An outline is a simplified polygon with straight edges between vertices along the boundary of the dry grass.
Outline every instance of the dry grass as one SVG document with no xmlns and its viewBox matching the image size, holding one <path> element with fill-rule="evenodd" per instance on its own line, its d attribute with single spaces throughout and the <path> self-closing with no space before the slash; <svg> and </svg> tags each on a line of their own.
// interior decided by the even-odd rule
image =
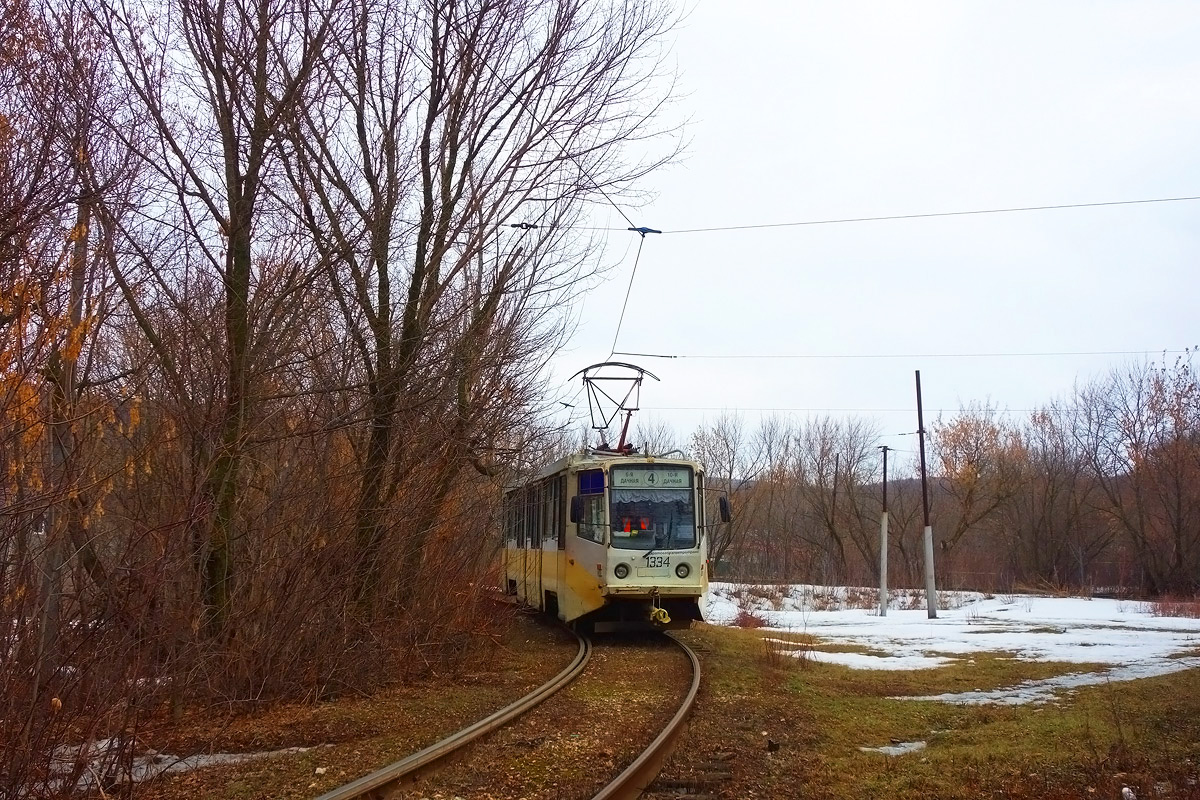
<svg viewBox="0 0 1200 800">
<path fill-rule="evenodd" d="M 574 656 L 576 644 L 570 637 L 530 616 L 513 616 L 510 628 L 499 637 L 489 659 L 476 672 L 435 678 L 362 697 L 313 704 L 277 705 L 225 718 L 211 712 L 185 716 L 175 728 L 156 732 L 143 743 L 161 752 L 177 754 L 274 750 L 289 746 L 312 747 L 306 752 L 170 775 L 138 785 L 132 796 L 149 800 L 181 800 L 193 798 L 310 798 L 418 750 L 511 702 L 554 674 Z"/>
<path fill-rule="evenodd" d="M 767 623 L 763 618 L 751 612 L 740 608 L 732 623 L 736 627 L 748 629 L 755 629 L 765 627 Z"/>
<path fill-rule="evenodd" d="M 1189 598 L 1167 595 L 1148 604 L 1148 610 L 1152 615 L 1160 617 L 1175 617 L 1200 618 L 1200 599 L 1195 596 Z"/>
</svg>

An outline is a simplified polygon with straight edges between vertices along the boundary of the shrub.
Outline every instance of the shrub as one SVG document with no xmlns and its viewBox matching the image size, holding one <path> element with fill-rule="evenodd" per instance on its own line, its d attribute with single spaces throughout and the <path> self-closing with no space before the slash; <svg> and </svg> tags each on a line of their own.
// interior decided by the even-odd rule
<svg viewBox="0 0 1200 800">
<path fill-rule="evenodd" d="M 752 629 L 761 628 L 766 626 L 766 621 L 757 615 L 744 609 L 740 609 L 733 621 L 733 625 L 737 627 Z"/>
<path fill-rule="evenodd" d="M 832 611 L 839 610 L 842 606 L 840 597 L 836 588 L 826 587 L 815 587 L 811 599 L 813 611 Z"/>
<path fill-rule="evenodd" d="M 1153 616 L 1164 617 L 1177 617 L 1200 618 L 1200 597 L 1185 598 L 1171 595 L 1165 595 L 1149 604 L 1149 611 Z"/>
<path fill-rule="evenodd" d="M 807 669 L 812 663 L 811 653 L 813 648 L 812 644 L 799 642 L 791 643 L 785 641 L 763 638 L 762 643 L 762 649 L 758 654 L 758 659 L 761 664 L 773 670 L 788 670 L 796 668 Z"/>
<path fill-rule="evenodd" d="M 846 592 L 845 607 L 852 609 L 865 609 L 874 608 L 878 605 L 879 595 L 878 590 L 864 587 L 847 587 Z"/>
</svg>

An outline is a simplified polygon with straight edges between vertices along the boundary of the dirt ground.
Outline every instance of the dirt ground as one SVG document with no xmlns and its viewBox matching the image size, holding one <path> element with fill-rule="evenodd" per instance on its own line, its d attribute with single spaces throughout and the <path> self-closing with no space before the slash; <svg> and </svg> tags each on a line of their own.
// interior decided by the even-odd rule
<svg viewBox="0 0 1200 800">
<path fill-rule="evenodd" d="M 691 669 L 681 649 L 657 636 L 600 636 L 595 636 L 592 657 L 582 677 L 520 719 L 474 747 L 457 763 L 445 768 L 403 796 L 406 800 L 468 798 L 472 800 L 550 800 L 591 797 L 645 749 L 674 714 L 692 681 Z"/>
<path fill-rule="evenodd" d="M 956 688 L 961 681 L 1014 683 L 1029 669 L 1071 669 L 1071 665 L 1023 664 L 1003 657 L 977 658 L 968 676 L 946 669 L 882 674 L 780 656 L 756 631 L 701 626 L 680 635 L 700 653 L 703 675 L 697 705 L 675 752 L 647 797 L 790 798 L 917 800 L 981 798 L 1119 800 L 1127 786 L 1142 800 L 1200 799 L 1200 676 L 1193 670 L 1164 677 L 1082 689 L 1046 707 L 968 707 L 893 699 L 894 694 L 920 695 Z M 312 797 L 409 754 L 499 708 L 563 669 L 576 650 L 566 635 L 529 617 L 520 617 L 488 663 L 454 681 L 403 687 L 372 698 L 281 708 L 245 717 L 199 717 L 164 739 L 177 752 L 240 752 L 302 745 L 312 750 L 229 766 L 208 768 L 139 785 L 135 796 L 159 799 Z M 600 641 L 587 676 L 525 718 L 495 734 L 408 794 L 406 798 L 584 800 L 642 749 L 677 705 L 688 670 L 683 656 L 645 658 L 645 645 Z M 860 748 L 914 741 L 927 742 L 927 749 L 903 755 L 864 751 Z"/>
<path fill-rule="evenodd" d="M 311 798 L 397 760 L 475 722 L 532 690 L 565 667 L 576 654 L 577 643 L 566 633 L 527 615 L 516 615 L 509 631 L 474 669 L 451 679 L 431 679 L 419 684 L 398 687 L 369 698 L 350 698 L 307 705 L 285 705 L 253 713 L 232 715 L 213 710 L 191 712 L 180 724 L 148 732 L 144 744 L 162 753 L 180 756 L 196 753 L 240 753 L 270 751 L 293 747 L 308 748 L 304 751 L 161 777 L 138 785 L 133 796 L 153 800 L 181 800 L 185 798 Z"/>
</svg>

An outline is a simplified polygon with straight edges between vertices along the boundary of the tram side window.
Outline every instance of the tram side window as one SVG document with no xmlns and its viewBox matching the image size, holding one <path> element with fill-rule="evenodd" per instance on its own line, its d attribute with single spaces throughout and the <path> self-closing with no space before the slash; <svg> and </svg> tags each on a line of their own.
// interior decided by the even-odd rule
<svg viewBox="0 0 1200 800">
<path fill-rule="evenodd" d="M 536 512 L 534 525 L 538 530 L 538 539 L 536 539 L 536 546 L 541 547 L 541 543 L 545 541 L 547 536 L 550 536 L 550 530 L 546 526 L 546 505 L 550 494 L 547 490 L 545 480 L 538 484 L 538 506 L 536 506 Z"/>
<path fill-rule="evenodd" d="M 565 526 L 566 522 L 566 475 L 560 475 L 554 479 L 554 529 L 558 544 L 558 549 L 562 550 L 566 548 Z"/>
<path fill-rule="evenodd" d="M 506 547 L 515 547 L 516 543 L 516 522 L 517 492 L 514 490 L 505 493 L 503 500 L 503 535 Z"/>
<path fill-rule="evenodd" d="M 604 543 L 605 527 L 604 488 L 604 474 L 602 470 L 589 470 L 578 473 L 579 484 L 578 491 L 583 500 L 583 513 L 578 525 L 578 536 L 599 543 Z"/>
<path fill-rule="evenodd" d="M 517 505 L 518 510 L 517 517 L 518 533 L 517 535 L 518 547 L 523 549 L 528 546 L 528 491 L 525 487 L 521 489 Z"/>
<path fill-rule="evenodd" d="M 506 509 L 506 538 L 511 547 L 522 548 L 526 547 L 527 537 L 527 515 L 528 493 L 526 489 L 518 488 L 508 493 L 505 499 Z"/>
<path fill-rule="evenodd" d="M 527 536 L 526 547 L 534 549 L 540 546 L 538 534 L 538 522 L 537 513 L 538 509 L 537 498 L 537 491 L 536 487 L 530 487 L 527 491 L 526 514 L 526 524 Z"/>
<path fill-rule="evenodd" d="M 543 527 L 543 541 L 555 542 L 557 547 L 558 531 L 555 518 L 557 498 L 556 492 L 558 484 L 554 477 L 543 481 L 543 501 L 541 518 Z"/>
</svg>

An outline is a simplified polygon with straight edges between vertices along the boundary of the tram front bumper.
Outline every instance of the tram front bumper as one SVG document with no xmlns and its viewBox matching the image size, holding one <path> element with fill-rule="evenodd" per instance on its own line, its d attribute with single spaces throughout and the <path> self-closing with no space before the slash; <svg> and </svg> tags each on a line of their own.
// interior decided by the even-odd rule
<svg viewBox="0 0 1200 800">
<path fill-rule="evenodd" d="M 699 585 L 675 586 L 650 585 L 630 586 L 623 585 L 619 586 L 610 584 L 603 589 L 602 593 L 608 596 L 635 599 L 651 599 L 655 597 L 697 597 L 704 593 L 705 589 Z"/>
</svg>

